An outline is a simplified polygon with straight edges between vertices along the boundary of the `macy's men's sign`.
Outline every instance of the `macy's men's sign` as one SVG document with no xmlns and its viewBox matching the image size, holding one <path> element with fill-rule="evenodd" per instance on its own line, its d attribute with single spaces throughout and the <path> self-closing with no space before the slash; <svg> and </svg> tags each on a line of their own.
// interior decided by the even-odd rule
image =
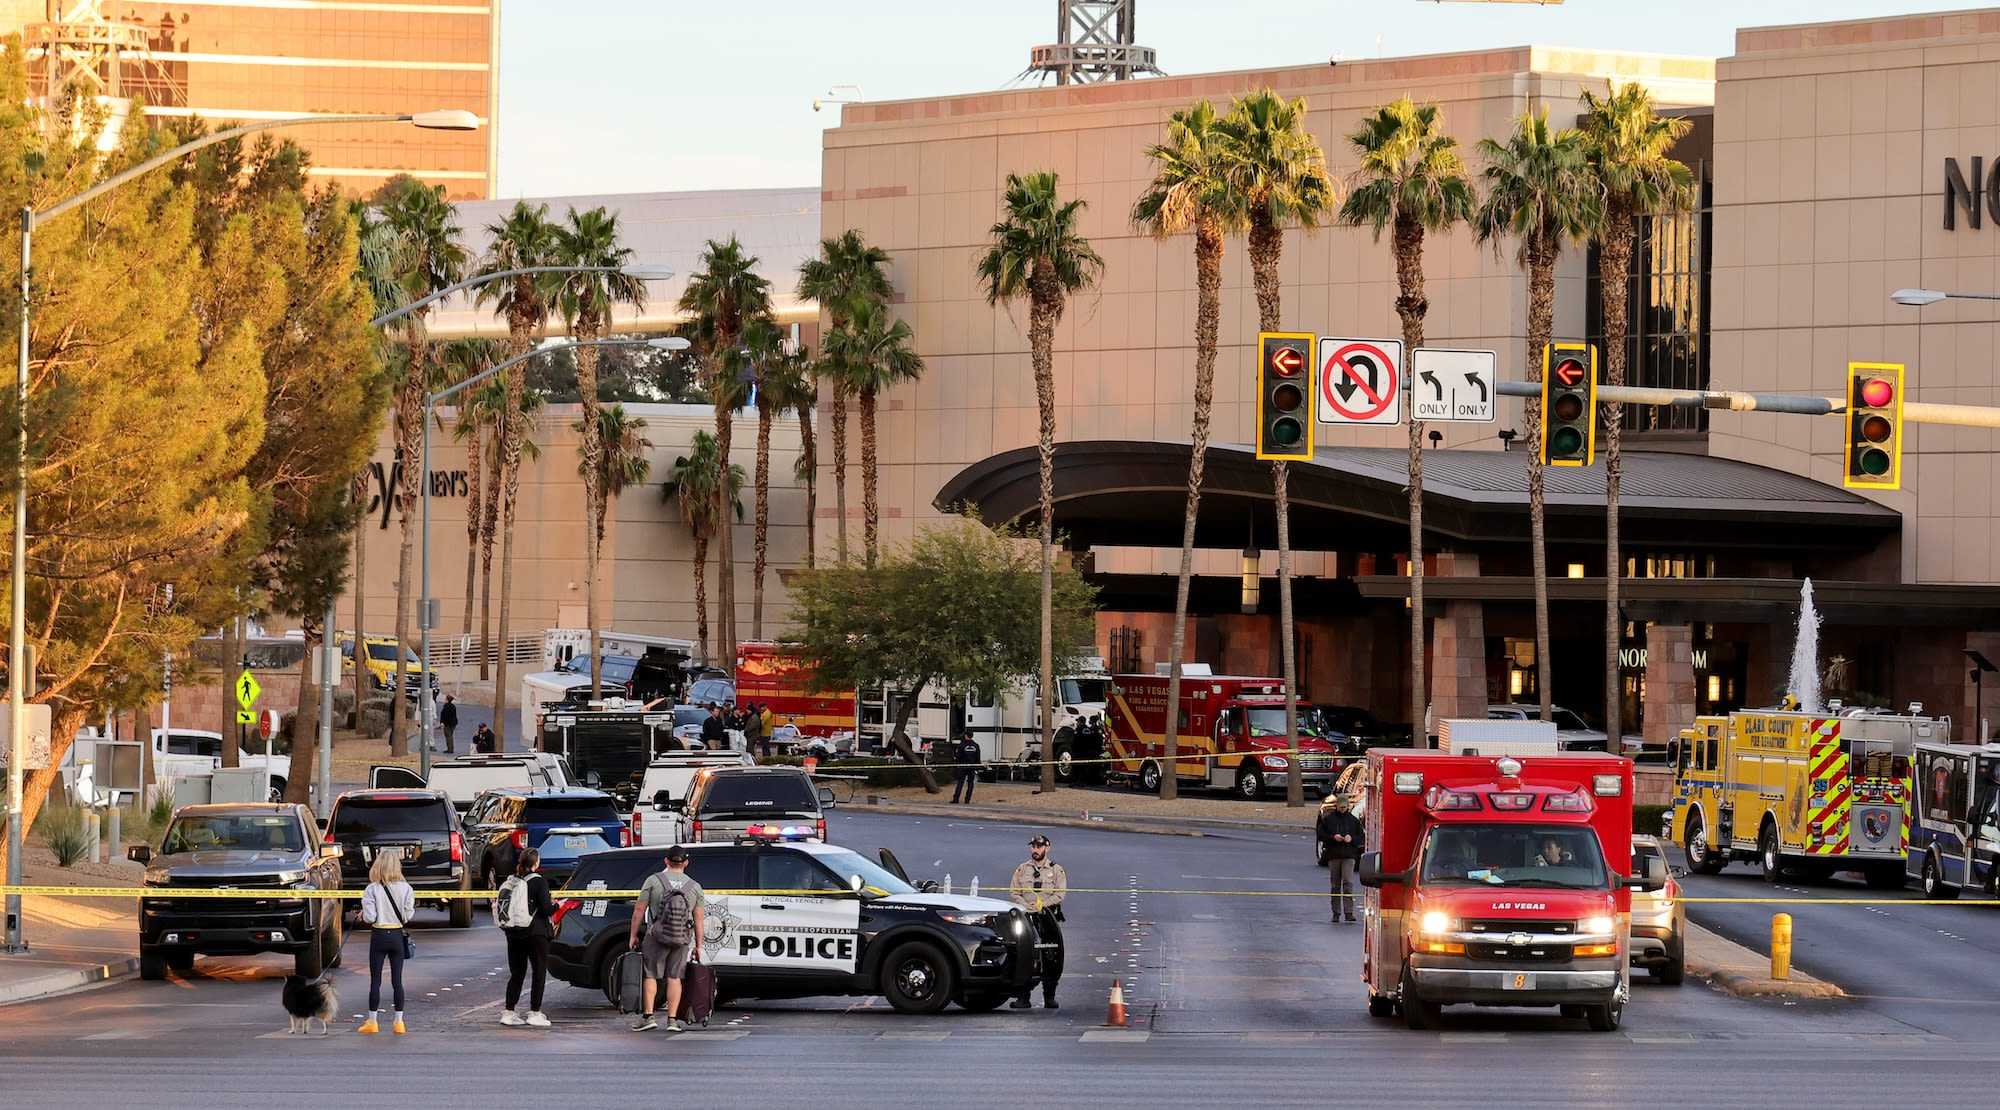
<svg viewBox="0 0 2000 1110">
<path fill-rule="evenodd" d="M 390 467 L 379 461 L 371 462 L 369 469 L 371 494 L 365 513 L 372 515 L 379 513 L 379 528 L 387 530 L 392 516 L 396 500 L 394 492 L 402 479 L 404 467 L 400 458 Z M 470 492 L 469 477 L 464 469 L 452 470 L 434 470 L 430 471 L 431 496 L 435 498 L 467 497 Z"/>
</svg>

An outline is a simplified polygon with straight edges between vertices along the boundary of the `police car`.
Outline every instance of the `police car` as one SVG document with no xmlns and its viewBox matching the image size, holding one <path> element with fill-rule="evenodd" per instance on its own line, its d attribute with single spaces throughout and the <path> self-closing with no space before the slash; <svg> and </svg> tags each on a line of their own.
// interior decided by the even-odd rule
<svg viewBox="0 0 2000 1110">
<path fill-rule="evenodd" d="M 969 1010 L 988 1011 L 1037 983 L 1037 937 L 1024 912 L 1006 901 L 920 891 L 885 852 L 886 867 L 851 850 L 813 840 L 810 827 L 757 828 L 730 844 L 688 844 L 688 874 L 704 888 L 705 927 L 700 958 L 717 972 L 719 1000 L 880 995 L 901 1013 L 937 1013 L 952 1001 Z M 611 966 L 628 945 L 632 899 L 591 897 L 591 891 L 633 891 L 663 866 L 665 846 L 604 851 L 587 855 L 557 900 L 549 973 L 572 986 L 603 989 L 611 997 Z"/>
</svg>

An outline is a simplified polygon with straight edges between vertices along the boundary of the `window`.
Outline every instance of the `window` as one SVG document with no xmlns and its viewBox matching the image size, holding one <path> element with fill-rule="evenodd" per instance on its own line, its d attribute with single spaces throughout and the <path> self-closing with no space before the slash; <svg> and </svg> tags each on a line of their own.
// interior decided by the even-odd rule
<svg viewBox="0 0 2000 1110">
<path fill-rule="evenodd" d="M 448 807 L 433 798 L 345 798 L 336 806 L 331 829 L 335 834 L 370 837 L 393 834 L 439 833 L 449 828 Z"/>
<path fill-rule="evenodd" d="M 718 776 L 708 779 L 698 810 L 703 814 L 736 813 L 753 816 L 771 813 L 818 813 L 817 796 L 803 774 L 787 774 Z"/>
<path fill-rule="evenodd" d="M 1610 882 L 1594 830 L 1588 826 L 1536 826 L 1482 823 L 1439 826 L 1432 830 L 1424 848 L 1422 880 L 1427 885 L 1531 886 L 1582 889 L 1604 889 Z"/>
<path fill-rule="evenodd" d="M 221 742 L 219 738 L 194 734 L 174 733 L 167 736 L 166 749 L 169 754 L 219 758 L 221 754 Z"/>
<path fill-rule="evenodd" d="M 833 850 L 817 855 L 818 862 L 831 870 L 843 881 L 858 875 L 864 883 L 864 890 L 871 888 L 884 894 L 893 895 L 915 893 L 914 889 L 905 881 L 867 858 L 848 850 Z M 838 889 L 849 889 L 844 883 Z"/>
<path fill-rule="evenodd" d="M 563 797 L 526 799 L 518 823 L 539 824 L 561 824 L 579 822 L 609 822 L 619 820 L 612 801 L 609 797 Z"/>
<path fill-rule="evenodd" d="M 1232 708 L 1226 708 L 1217 714 L 1216 732 L 1218 736 L 1230 736 L 1239 735 L 1242 729 L 1239 717 L 1239 710 Z"/>
<path fill-rule="evenodd" d="M 178 854 L 205 850 L 296 853 L 302 851 L 305 843 L 304 831 L 295 817 L 275 814 L 239 815 L 186 815 L 175 820 L 163 843 L 162 854 Z"/>
<path fill-rule="evenodd" d="M 709 893 L 722 890 L 744 890 L 752 887 L 748 870 L 749 853 L 739 849 L 692 851 L 687 873 Z"/>
<path fill-rule="evenodd" d="M 757 852 L 757 888 L 764 890 L 793 890 L 836 891 L 844 889 L 828 873 L 816 866 L 810 858 L 798 852 L 779 850 Z"/>
</svg>

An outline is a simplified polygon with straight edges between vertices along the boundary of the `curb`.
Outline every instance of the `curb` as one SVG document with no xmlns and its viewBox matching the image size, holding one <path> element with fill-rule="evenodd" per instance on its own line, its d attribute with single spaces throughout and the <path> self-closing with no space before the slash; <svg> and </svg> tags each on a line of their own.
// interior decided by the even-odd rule
<svg viewBox="0 0 2000 1110">
<path fill-rule="evenodd" d="M 1198 829 L 1152 827 L 1123 821 L 1095 820 L 1056 814 L 1044 814 L 1022 811 L 952 806 L 929 806 L 890 802 L 861 802 L 859 807 L 875 813 L 932 817 L 956 817 L 1004 823 L 1033 824 L 1136 834 L 1199 837 L 1208 835 Z"/>
<path fill-rule="evenodd" d="M 1688 972 L 1706 980 L 1724 993 L 1737 998 L 1776 998 L 1825 1000 L 1847 998 L 1846 993 L 1835 984 L 1820 980 L 1794 967 L 1791 979 L 1777 980 L 1749 969 L 1768 968 L 1768 957 L 1691 922 L 1687 925 L 1686 967 Z"/>
<path fill-rule="evenodd" d="M 138 972 L 138 958 L 130 957 L 101 964 L 87 965 L 37 976 L 7 985 L 0 985 L 0 1006 L 32 1001 L 95 984 L 131 977 Z"/>
</svg>

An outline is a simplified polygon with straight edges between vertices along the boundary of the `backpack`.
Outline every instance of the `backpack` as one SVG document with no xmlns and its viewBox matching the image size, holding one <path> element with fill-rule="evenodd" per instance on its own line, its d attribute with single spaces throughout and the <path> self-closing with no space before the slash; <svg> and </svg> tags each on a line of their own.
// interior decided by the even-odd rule
<svg viewBox="0 0 2000 1110">
<path fill-rule="evenodd" d="M 528 928 L 532 923 L 533 918 L 526 881 L 517 876 L 507 878 L 498 890 L 493 905 L 495 925 L 504 928 Z"/>
<path fill-rule="evenodd" d="M 676 947 L 691 943 L 693 928 L 693 913 L 691 900 L 684 888 L 674 886 L 660 878 L 659 882 L 663 893 L 658 911 L 647 925 L 647 938 L 657 946 Z"/>
</svg>

